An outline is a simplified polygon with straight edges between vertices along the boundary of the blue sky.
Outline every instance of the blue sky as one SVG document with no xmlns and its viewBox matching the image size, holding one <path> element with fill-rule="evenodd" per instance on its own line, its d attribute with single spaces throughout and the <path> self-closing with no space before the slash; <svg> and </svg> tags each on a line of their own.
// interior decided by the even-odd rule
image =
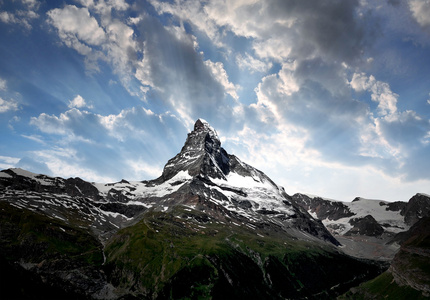
<svg viewBox="0 0 430 300">
<path fill-rule="evenodd" d="M 19 167 L 38 173 L 64 177 L 77 177 L 98 182 L 153 179 L 159 176 L 165 163 L 180 150 L 196 119 L 204 118 L 216 129 L 226 150 L 266 173 L 289 193 L 303 192 L 346 201 L 359 197 L 389 200 L 407 200 L 417 192 L 430 193 L 430 0 L 347 1 L 273 0 L 185 1 L 78 0 L 72 1 L 0 0 L 0 169 Z"/>
</svg>

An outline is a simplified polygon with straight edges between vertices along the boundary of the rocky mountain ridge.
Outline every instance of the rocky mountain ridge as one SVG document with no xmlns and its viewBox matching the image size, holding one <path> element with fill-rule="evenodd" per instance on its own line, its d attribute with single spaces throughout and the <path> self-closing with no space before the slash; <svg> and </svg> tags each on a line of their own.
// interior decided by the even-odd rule
<svg viewBox="0 0 430 300">
<path fill-rule="evenodd" d="M 393 259 L 400 246 L 396 241 L 398 240 L 397 236 L 409 230 L 409 228 L 419 220 L 430 215 L 430 195 L 419 193 L 410 198 L 408 202 L 389 202 L 381 200 L 373 200 L 357 197 L 351 202 L 345 202 L 322 198 L 317 196 L 310 196 L 302 194 L 296 194 L 292 196 L 292 202 L 303 207 L 315 218 L 321 221 L 330 232 L 344 247 L 344 251 L 349 254 L 358 257 L 389 260 Z"/>
<path fill-rule="evenodd" d="M 2 265 L 13 274 L 30 278 L 32 282 L 41 282 L 42 292 L 49 291 L 43 298 L 50 298 L 68 291 L 76 291 L 80 298 L 99 299 L 144 298 L 225 297 L 225 290 L 239 298 L 258 295 L 262 298 L 330 298 L 363 281 L 374 277 L 388 267 L 385 263 L 353 258 L 342 252 L 336 233 L 348 229 L 328 226 L 327 220 L 358 217 L 353 208 L 321 201 L 318 209 L 314 209 L 316 201 L 298 195 L 290 196 L 263 173 L 225 151 L 216 132 L 206 121 L 198 119 L 180 152 L 167 162 L 160 177 L 149 181 L 127 181 L 105 184 L 87 182 L 79 178 L 66 179 L 36 174 L 18 168 L 0 171 L 0 252 Z M 381 205 L 394 210 L 401 206 L 410 221 L 414 218 L 413 209 L 407 209 L 398 203 Z M 357 220 L 349 225 L 360 235 L 371 232 Z M 388 222 L 390 229 L 404 224 Z M 20 285 L 24 299 L 27 291 Z M 328 278 L 322 274 L 334 274 Z M 309 273 L 316 274 L 309 279 Z M 329 207 L 338 207 L 331 211 Z"/>
<path fill-rule="evenodd" d="M 430 223 L 430 217 L 422 217 L 407 231 L 397 235 L 396 239 L 401 245 L 400 249 L 395 255 L 388 270 L 377 277 L 371 280 L 351 289 L 339 299 L 397 299 L 401 300 L 414 299 L 428 299 L 430 296 L 430 233 L 429 229 Z"/>
<path fill-rule="evenodd" d="M 14 206 L 28 209 L 56 217 L 70 223 L 77 218 L 77 214 L 83 214 L 80 218 L 95 231 L 102 233 L 111 231 L 130 224 L 136 216 L 147 210 L 165 211 L 176 205 L 187 205 L 194 209 L 206 209 L 209 214 L 217 214 L 221 209 L 223 214 L 241 221 L 244 217 L 249 223 L 263 222 L 270 226 L 279 226 L 294 235 L 301 235 L 302 230 L 313 237 L 329 241 L 334 244 L 339 244 L 321 223 L 310 216 L 299 206 L 293 205 L 282 187 L 278 186 L 262 172 L 240 161 L 236 156 L 228 154 L 222 147 L 216 131 L 204 120 L 198 119 L 193 131 L 189 134 L 182 150 L 165 165 L 162 175 L 157 179 L 150 181 L 131 182 L 124 180 L 118 183 L 102 184 L 85 182 L 79 178 L 64 179 L 35 174 L 19 169 L 11 169 L 0 172 L 0 184 L 4 191 L 1 196 L 1 200 L 10 201 Z M 182 197 L 190 193 L 198 197 Z M 210 211 L 210 207 L 216 208 Z"/>
</svg>

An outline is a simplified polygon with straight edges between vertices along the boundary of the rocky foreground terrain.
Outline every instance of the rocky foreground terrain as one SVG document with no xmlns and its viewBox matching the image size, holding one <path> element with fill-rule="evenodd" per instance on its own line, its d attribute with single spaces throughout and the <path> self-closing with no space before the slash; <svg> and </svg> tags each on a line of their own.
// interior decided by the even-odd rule
<svg viewBox="0 0 430 300">
<path fill-rule="evenodd" d="M 264 174 L 223 149 L 216 131 L 204 120 L 198 119 L 180 152 L 165 165 L 162 175 L 154 180 L 133 182 L 125 180 L 110 184 L 91 183 L 78 178 L 65 179 L 32 173 L 21 169 L 11 169 L 0 172 L 0 291 L 2 299 L 180 299 L 184 298 L 223 299 L 332 299 L 347 292 L 350 297 L 366 297 L 371 294 L 366 287 L 358 288 L 359 284 L 383 275 L 393 279 L 398 286 L 406 286 L 421 297 L 428 295 L 429 268 L 424 267 L 421 273 L 404 271 L 411 265 L 419 269 L 426 264 L 416 263 L 415 256 L 426 258 L 428 245 L 424 222 L 429 214 L 430 197 L 422 194 L 415 195 L 409 202 L 392 203 L 358 198 L 349 204 L 300 194 L 291 196 Z M 371 252 L 374 243 L 380 250 Z"/>
</svg>

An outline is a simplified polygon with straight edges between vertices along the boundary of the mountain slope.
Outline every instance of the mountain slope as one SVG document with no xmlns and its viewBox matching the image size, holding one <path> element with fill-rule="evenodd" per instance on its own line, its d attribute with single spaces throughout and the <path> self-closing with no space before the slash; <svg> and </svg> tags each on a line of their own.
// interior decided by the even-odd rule
<svg viewBox="0 0 430 300">
<path fill-rule="evenodd" d="M 226 220 L 225 222 L 214 218 L 201 211 L 178 206 L 168 212 L 146 212 L 144 219 L 135 225 L 123 229 L 113 236 L 106 247 L 107 263 L 107 273 L 112 283 L 131 296 L 138 298 L 153 297 L 163 299 L 167 298 L 178 299 L 183 297 L 225 299 L 242 298 L 263 299 L 295 299 L 307 297 L 311 299 L 329 299 L 364 280 L 372 278 L 382 270 L 382 266 L 368 261 L 352 259 L 326 243 L 293 239 L 289 238 L 281 231 L 275 231 L 266 227 L 256 228 Z"/>
<path fill-rule="evenodd" d="M 420 219 L 406 232 L 402 234 L 403 240 L 400 249 L 395 256 L 388 270 L 376 278 L 357 287 L 352 289 L 339 299 L 380 299 L 378 298 L 402 300 L 403 299 L 428 299 L 430 296 L 430 249 L 430 217 L 425 217 Z"/>
<path fill-rule="evenodd" d="M 343 246 L 344 251 L 349 254 L 354 256 L 373 259 L 392 260 L 400 246 L 395 242 L 399 240 L 398 236 L 405 232 L 414 224 L 423 217 L 430 216 L 430 196 L 423 194 L 417 194 L 411 198 L 408 202 L 388 202 L 380 200 L 371 200 L 357 197 L 351 202 L 344 202 L 338 201 L 300 194 L 296 194 L 292 196 L 292 202 L 304 208 L 310 214 L 321 221 L 333 235 Z"/>
<path fill-rule="evenodd" d="M 58 293 L 73 290 L 82 298 L 102 299 L 137 298 L 179 298 L 184 297 L 225 298 L 228 294 L 239 298 L 255 296 L 262 298 L 330 298 L 363 281 L 374 277 L 386 268 L 385 264 L 352 258 L 344 254 L 335 246 L 340 244 L 327 230 L 321 221 L 314 218 L 262 172 L 242 162 L 235 156 L 227 153 L 222 147 L 216 131 L 204 120 L 198 119 L 179 154 L 168 161 L 160 177 L 149 181 L 121 182 L 106 184 L 86 182 L 78 178 L 64 179 L 35 174 L 19 169 L 11 169 L 0 172 L 0 201 L 2 205 L 0 234 L 5 243 L 0 244 L 1 263 L 9 269 L 33 282 L 42 282 L 40 286 L 45 287 L 44 278 L 50 278 L 47 298 Z M 22 284 L 18 290 L 23 299 L 29 293 Z M 9 217 L 23 211 L 22 217 Z M 38 249 L 51 249 L 42 255 Z"/>
</svg>

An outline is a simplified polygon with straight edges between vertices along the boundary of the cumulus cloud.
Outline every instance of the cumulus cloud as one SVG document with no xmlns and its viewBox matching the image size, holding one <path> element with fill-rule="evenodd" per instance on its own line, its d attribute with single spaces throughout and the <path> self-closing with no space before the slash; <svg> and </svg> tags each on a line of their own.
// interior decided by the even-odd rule
<svg viewBox="0 0 430 300">
<path fill-rule="evenodd" d="M 84 8 L 79 8 L 73 5 L 67 5 L 61 9 L 58 8 L 51 10 L 47 13 L 50 23 L 58 29 L 60 37 L 67 43 L 72 40 L 80 40 L 89 45 L 100 45 L 105 41 L 106 37 L 104 30 L 99 25 L 96 19 L 90 15 L 88 9 Z"/>
<path fill-rule="evenodd" d="M 209 60 L 204 61 L 204 63 L 209 69 L 212 74 L 214 79 L 220 83 L 224 88 L 227 94 L 228 94 L 233 98 L 236 100 L 238 99 L 237 90 L 240 86 L 235 85 L 229 81 L 227 73 L 224 68 L 223 64 L 220 62 L 215 62 L 215 63 Z"/>
<path fill-rule="evenodd" d="M 298 126 L 312 132 L 311 136 L 322 145 L 324 137 L 327 142 L 331 136 L 346 136 L 350 142 L 349 146 L 356 146 L 354 139 L 347 136 L 357 136 L 359 130 L 355 128 L 369 115 L 366 105 L 350 98 L 350 87 L 347 79 L 349 66 L 356 64 L 362 59 L 363 52 L 369 41 L 363 26 L 366 15 L 357 13 L 360 8 L 359 1 L 336 2 L 330 1 L 320 1 L 313 3 L 306 1 L 232 1 L 200 2 L 182 0 L 171 3 L 161 3 L 151 2 L 159 13 L 171 14 L 212 38 L 221 38 L 228 31 L 237 36 L 246 38 L 252 51 L 236 55 L 236 62 L 239 67 L 251 69 L 255 62 L 254 70 L 265 71 L 276 62 L 280 67 L 280 71 L 265 76 L 255 90 L 258 102 L 246 107 L 236 107 L 234 111 L 243 118 L 255 120 L 250 116 L 256 116 L 265 124 L 271 124 L 273 131 L 289 124 Z M 375 101 L 379 101 L 382 113 L 390 111 L 393 98 L 383 98 L 388 94 L 380 91 L 379 96 Z M 229 48 L 225 44 L 214 42 L 216 46 Z"/>
<path fill-rule="evenodd" d="M 7 81 L 1 78 L 0 79 L 0 91 L 6 91 L 7 89 Z"/>
<path fill-rule="evenodd" d="M 93 9 L 98 13 L 105 15 L 110 16 L 112 10 L 122 11 L 126 10 L 129 6 L 124 0 L 101 0 L 97 1 L 91 0 L 80 0 L 79 2 L 84 6 Z"/>
<path fill-rule="evenodd" d="M 219 27 L 214 20 L 209 17 L 205 7 L 201 5 L 201 3 L 194 1 L 189 1 L 185 0 L 176 1 L 172 3 L 164 2 L 153 0 L 149 1 L 159 14 L 170 14 L 182 20 L 188 20 L 195 25 L 196 29 L 202 32 L 208 36 L 214 44 L 220 47 L 226 46 L 222 41 L 222 34 L 219 29 Z"/>
<path fill-rule="evenodd" d="M 409 2 L 409 6 L 413 16 L 418 23 L 422 26 L 425 27 L 430 26 L 430 1 L 426 0 L 410 0 Z"/>
<path fill-rule="evenodd" d="M 68 107 L 71 108 L 91 108 L 89 109 L 93 108 L 92 105 L 88 105 L 83 97 L 79 95 L 77 95 L 74 99 L 69 101 Z"/>
<path fill-rule="evenodd" d="M 99 72 L 98 61 L 108 62 L 111 66 L 114 73 L 118 75 L 122 85 L 134 96 L 138 93 L 131 85 L 137 57 L 139 52 L 139 47 L 134 38 L 134 30 L 129 26 L 114 16 L 114 12 L 126 10 L 129 6 L 126 2 L 118 0 L 116 1 L 80 1 L 84 7 L 78 7 L 75 5 L 67 5 L 62 8 L 58 8 L 48 11 L 48 22 L 57 29 L 58 34 L 62 42 L 68 47 L 72 48 L 85 57 L 87 68 L 90 72 Z"/>
<path fill-rule="evenodd" d="M 40 16 L 37 12 L 39 8 L 40 3 L 34 0 L 22 0 L 17 2 L 14 11 L 0 11 L 0 21 L 7 24 L 16 24 L 24 27 L 25 29 L 30 30 L 32 29 L 32 21 L 38 18 Z"/>
<path fill-rule="evenodd" d="M 10 111 L 14 111 L 18 110 L 19 107 L 18 102 L 17 103 L 14 99 L 6 100 L 0 97 L 0 113 L 4 113 Z"/>
<path fill-rule="evenodd" d="M 368 76 L 363 73 L 354 73 L 350 84 L 355 91 L 361 92 L 366 91 L 371 93 L 371 100 L 378 103 L 377 110 L 378 114 L 370 118 L 371 122 L 364 128 L 362 137 L 363 141 L 361 149 L 366 149 L 365 153 L 373 153 L 373 155 L 391 161 L 391 165 L 386 165 L 385 171 L 393 173 L 408 179 L 428 178 L 422 166 L 417 167 L 417 160 L 422 160 L 423 164 L 429 157 L 424 150 L 428 147 L 428 133 L 430 130 L 430 121 L 412 110 L 399 111 L 397 104 L 399 96 L 391 91 L 390 87 L 387 83 L 376 80 L 374 76 Z"/>
<path fill-rule="evenodd" d="M 49 22 L 56 30 L 63 43 L 77 51 L 94 64 L 100 60 L 109 64 L 131 95 L 142 95 L 146 105 L 172 111 L 175 117 L 156 114 L 149 110 L 137 107 L 109 115 L 99 115 L 82 110 L 90 105 L 79 95 L 68 103 L 70 110 L 58 115 L 41 114 L 30 122 L 42 132 L 64 136 L 63 142 L 76 150 L 76 143 L 87 143 L 94 147 L 126 142 L 133 147 L 140 147 L 151 152 L 151 135 L 169 134 L 165 122 L 185 130 L 198 117 L 207 118 L 216 129 L 225 130 L 227 143 L 235 144 L 230 130 L 238 126 L 242 129 L 241 138 L 251 141 L 243 143 L 249 158 L 259 166 L 280 164 L 297 171 L 300 159 L 324 168 L 334 167 L 342 173 L 345 169 L 361 166 L 380 167 L 381 172 L 398 176 L 413 167 L 411 156 L 427 157 L 419 146 L 429 142 L 428 120 L 413 111 L 401 111 L 398 104 L 401 96 L 395 93 L 387 82 L 379 81 L 377 72 L 362 72 L 374 63 L 368 56 L 378 28 L 376 18 L 366 11 L 366 1 L 302 1 L 288 0 L 260 1 L 194 1 L 188 0 L 166 1 L 149 1 L 161 18 L 139 11 L 126 21 L 121 14 L 125 11 L 140 8 L 143 4 L 128 5 L 124 0 L 81 0 L 75 5 L 68 5 L 48 12 Z M 421 26 L 427 26 L 426 2 L 411 0 L 408 5 L 414 17 Z M 160 168 L 160 162 L 148 165 L 140 163 L 131 168 L 137 173 L 155 174 Z M 241 75 L 247 71 L 251 73 L 255 84 L 251 87 L 242 86 Z M 126 150 L 110 149 L 114 157 L 126 157 Z M 252 99 L 240 99 L 242 88 L 251 90 L 244 92 Z M 397 1 L 390 1 L 392 10 L 401 5 Z M 152 123 L 161 125 L 162 130 L 147 127 Z M 275 153 L 269 158 L 257 159 L 267 153 Z"/>
<path fill-rule="evenodd" d="M 215 28 L 224 28 L 239 36 L 253 39 L 255 52 L 261 57 L 268 57 L 281 61 L 285 60 L 291 56 L 299 58 L 304 56 L 309 57 L 319 55 L 349 62 L 359 57 L 365 43 L 363 29 L 356 21 L 356 10 L 359 5 L 358 1 L 335 2 L 331 1 L 319 1 L 315 2 L 303 1 L 290 1 L 280 0 L 268 2 L 262 1 L 213 1 L 206 3 L 197 3 L 193 1 L 182 0 L 171 3 L 164 3 L 151 2 L 160 13 L 169 13 L 189 22 L 212 38 L 217 35 Z"/>
<path fill-rule="evenodd" d="M 354 73 L 354 74 L 350 83 L 352 88 L 357 91 L 371 91 L 371 100 L 372 100 L 378 103 L 378 109 L 379 115 L 383 116 L 395 114 L 397 110 L 397 103 L 398 95 L 391 91 L 390 87 L 387 83 L 376 80 L 373 75 L 367 76 L 363 73 Z"/>
</svg>

